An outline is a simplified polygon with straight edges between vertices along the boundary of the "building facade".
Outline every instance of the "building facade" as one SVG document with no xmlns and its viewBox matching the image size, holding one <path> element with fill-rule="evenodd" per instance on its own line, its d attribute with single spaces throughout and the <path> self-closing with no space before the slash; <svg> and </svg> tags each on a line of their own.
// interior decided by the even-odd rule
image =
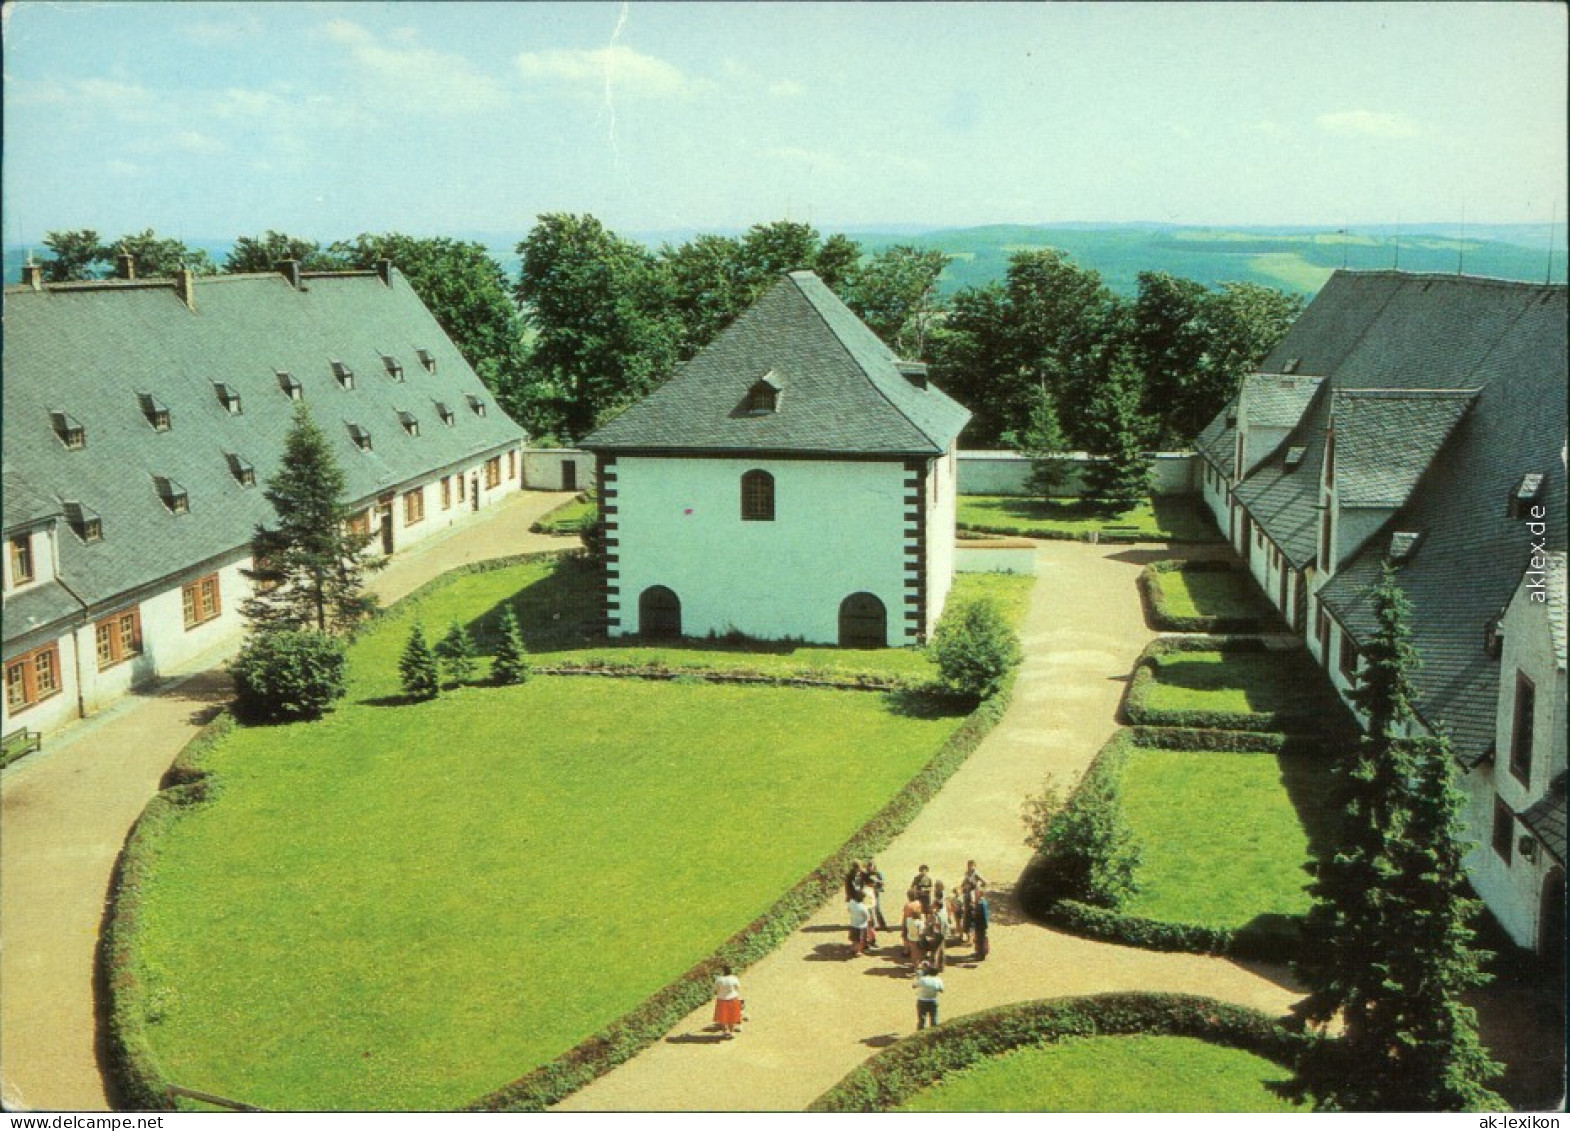
<svg viewBox="0 0 1570 1131">
<path fill-rule="evenodd" d="M 922 643 L 937 621 L 952 583 L 957 482 L 956 440 L 970 414 L 927 381 L 925 366 L 900 361 L 809 271 L 786 276 L 663 386 L 593 433 L 582 446 L 595 453 L 606 542 L 606 617 L 611 635 L 694 636 L 738 634 L 753 638 L 878 647 Z"/>
<path fill-rule="evenodd" d="M 1201 497 L 1266 594 L 1306 643 L 1343 696 L 1356 684 L 1363 643 L 1376 631 L 1370 593 L 1388 563 L 1412 607 L 1412 633 L 1422 664 L 1415 677 L 1422 726 L 1449 739 L 1468 799 L 1469 873 L 1478 891 L 1515 942 L 1554 955 L 1562 945 L 1565 792 L 1564 553 L 1566 542 L 1566 288 L 1458 276 L 1336 272 L 1229 407 L 1209 424 L 1195 443 L 1205 463 Z"/>
<path fill-rule="evenodd" d="M 135 688 L 238 641 L 253 530 L 275 518 L 263 490 L 278 464 L 296 402 L 305 401 L 345 474 L 355 527 L 372 535 L 375 550 L 389 554 L 461 521 L 520 485 L 525 436 L 504 414 L 400 273 L 384 262 L 376 271 L 318 274 L 287 263 L 274 273 L 43 285 L 36 267 L 5 293 L 4 410 L 4 727 L 48 731 L 91 713 Z"/>
</svg>

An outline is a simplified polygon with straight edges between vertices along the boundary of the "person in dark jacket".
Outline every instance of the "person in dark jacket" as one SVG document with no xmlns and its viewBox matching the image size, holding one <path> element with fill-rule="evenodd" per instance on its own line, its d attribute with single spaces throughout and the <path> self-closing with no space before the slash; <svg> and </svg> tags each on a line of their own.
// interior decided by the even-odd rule
<svg viewBox="0 0 1570 1131">
<path fill-rule="evenodd" d="M 972 918 L 972 932 L 974 939 L 973 961 L 984 961 L 990 952 L 989 930 L 990 926 L 990 904 L 984 882 L 978 882 L 974 894 L 974 902 Z"/>
</svg>

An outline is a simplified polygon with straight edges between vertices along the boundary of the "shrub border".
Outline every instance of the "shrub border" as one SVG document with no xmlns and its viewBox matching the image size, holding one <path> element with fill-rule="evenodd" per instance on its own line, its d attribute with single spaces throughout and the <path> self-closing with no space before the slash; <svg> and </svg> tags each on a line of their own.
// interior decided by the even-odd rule
<svg viewBox="0 0 1570 1131">
<path fill-rule="evenodd" d="M 939 748 L 923 768 L 834 853 L 716 951 L 617 1020 L 552 1061 L 462 1107 L 467 1111 L 540 1111 L 605 1074 L 652 1044 L 710 997 L 713 978 L 722 964 L 741 968 L 767 955 L 838 890 L 850 861 L 874 856 L 907 826 L 996 725 L 1006 711 L 1018 675 L 1015 668 L 996 695 L 981 702 Z M 99 975 L 108 997 L 110 1073 L 121 1096 L 136 1110 L 175 1111 L 167 1080 L 151 1050 L 134 958 L 134 942 L 141 925 L 142 892 L 162 831 L 186 809 L 215 795 L 218 783 L 201 764 L 206 754 L 235 728 L 236 722 L 226 710 L 194 736 L 172 763 L 161 787 L 133 826 L 111 878 L 109 920 L 99 946 Z M 569 551 L 543 551 L 461 565 L 424 584 L 367 618 L 366 624 L 391 614 L 457 577 L 560 557 Z M 668 678 L 703 675 L 698 672 L 670 672 Z M 619 675 L 619 671 L 597 670 L 594 674 Z"/>
<path fill-rule="evenodd" d="M 1260 633 L 1266 630 L 1267 615 L 1233 617 L 1197 615 L 1189 616 L 1175 614 L 1161 582 L 1161 575 L 1168 573 L 1233 573 L 1251 580 L 1246 573 L 1229 562 L 1218 560 L 1194 561 L 1173 559 L 1149 563 L 1140 573 L 1137 583 L 1143 601 L 1148 623 L 1157 630 L 1186 633 Z"/>
<path fill-rule="evenodd" d="M 1120 721 L 1132 726 L 1188 729 L 1294 733 L 1300 731 L 1313 732 L 1321 723 L 1324 713 L 1289 710 L 1269 712 L 1237 712 L 1184 709 L 1157 709 L 1149 705 L 1161 659 L 1168 655 L 1191 652 L 1216 651 L 1223 653 L 1262 653 L 1273 651 L 1261 636 L 1185 634 L 1155 639 L 1138 657 L 1121 705 Z"/>
<path fill-rule="evenodd" d="M 850 861 L 872 857 L 903 831 L 1002 718 L 1011 698 L 1018 671 L 1011 672 L 998 694 L 982 702 L 942 745 L 930 761 L 887 804 L 820 865 L 780 897 L 767 911 L 728 939 L 716 951 L 617 1020 L 552 1061 L 465 1106 L 465 1111 L 542 1111 L 605 1074 L 654 1043 L 712 996 L 712 980 L 723 964 L 739 970 L 768 955 L 840 889 Z"/>
<path fill-rule="evenodd" d="M 988 1058 L 1022 1048 L 1055 1044 L 1066 1038 L 1146 1034 L 1190 1037 L 1259 1055 L 1290 1069 L 1303 1040 L 1261 1011 L 1207 997 L 1167 993 L 1130 992 L 1018 1002 L 975 1013 L 913 1035 L 858 1066 L 806 1108 L 808 1112 L 885 1112 L 895 1109 L 923 1089 Z"/>
<path fill-rule="evenodd" d="M 1264 923 L 1228 928 L 1147 918 L 1066 898 L 1055 898 L 1050 861 L 1038 851 L 1027 866 L 1016 890 L 1021 909 L 1031 917 L 1077 936 L 1148 949 L 1288 963 L 1301 957 L 1301 939 L 1297 922 L 1288 916 L 1271 915 Z M 1174 728 L 1127 727 L 1118 729 L 1101 747 L 1064 803 L 1066 807 L 1101 774 L 1116 771 L 1128 749 L 1137 744 L 1165 749 L 1223 752 L 1297 753 L 1286 746 L 1311 741 L 1298 736 L 1230 731 L 1179 730 Z M 1185 745 L 1185 742 L 1215 742 L 1217 746 Z"/>
</svg>

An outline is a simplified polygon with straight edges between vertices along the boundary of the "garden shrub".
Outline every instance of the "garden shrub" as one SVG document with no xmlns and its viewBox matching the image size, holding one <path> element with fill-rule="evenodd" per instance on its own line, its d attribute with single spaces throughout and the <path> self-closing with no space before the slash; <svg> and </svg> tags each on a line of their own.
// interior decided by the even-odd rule
<svg viewBox="0 0 1570 1131">
<path fill-rule="evenodd" d="M 1050 890 L 1052 900 L 1073 899 L 1108 908 L 1115 908 L 1138 890 L 1136 874 L 1141 852 L 1120 805 L 1118 780 L 1128 749 L 1120 735 L 1104 746 L 1064 805 L 1055 805 L 1055 791 L 1049 783 L 1045 794 L 1027 803 L 1027 842 L 1039 853 L 1040 876 Z"/>
<path fill-rule="evenodd" d="M 1017 635 L 1007 622 L 995 602 L 990 599 L 979 599 L 947 610 L 940 619 L 933 637 L 930 650 L 944 684 L 956 693 L 982 700 L 995 694 L 1006 676 L 1021 660 L 1022 653 Z"/>
<path fill-rule="evenodd" d="M 256 722 L 293 722 L 319 718 L 345 693 L 347 656 L 344 641 L 312 629 L 266 628 L 249 632 L 238 655 L 229 664 L 236 688 L 236 711 L 244 720 Z"/>
<path fill-rule="evenodd" d="M 859 1066 L 807 1107 L 809 1112 L 878 1112 L 896 1109 L 919 1091 L 989 1058 L 1021 1048 L 1052 1044 L 1067 1038 L 1144 1034 L 1189 1037 L 1259 1055 L 1290 1068 L 1303 1041 L 1279 1022 L 1259 1011 L 1205 997 L 1165 993 L 1112 993 L 1103 995 L 1015 1003 L 965 1016 L 906 1038 Z"/>
</svg>

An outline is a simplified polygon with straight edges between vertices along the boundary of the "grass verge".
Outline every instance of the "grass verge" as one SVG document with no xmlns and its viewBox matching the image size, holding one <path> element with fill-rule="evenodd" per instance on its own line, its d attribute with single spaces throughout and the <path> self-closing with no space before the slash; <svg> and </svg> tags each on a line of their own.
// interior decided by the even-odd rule
<svg viewBox="0 0 1570 1131">
<path fill-rule="evenodd" d="M 1188 542 L 1205 543 L 1221 541 L 1212 523 L 1194 498 L 1161 496 L 1146 500 L 1127 513 L 1108 518 L 1077 500 L 1046 500 L 1017 496 L 961 496 L 958 501 L 957 524 L 961 530 L 1036 538 L 1124 543 L 1151 542 Z"/>
</svg>

